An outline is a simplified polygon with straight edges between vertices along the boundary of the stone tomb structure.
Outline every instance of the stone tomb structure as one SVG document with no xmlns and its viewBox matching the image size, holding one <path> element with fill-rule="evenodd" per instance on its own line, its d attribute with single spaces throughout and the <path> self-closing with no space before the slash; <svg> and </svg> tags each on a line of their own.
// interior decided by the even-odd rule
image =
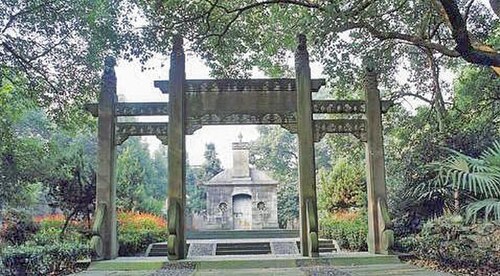
<svg viewBox="0 0 500 276">
<path fill-rule="evenodd" d="M 250 167 L 249 160 L 249 143 L 241 141 L 241 134 L 240 141 L 232 144 L 233 156 L 233 165 L 231 169 L 226 169 L 215 176 L 204 184 L 207 197 L 207 218 L 204 229 L 209 230 L 239 230 L 274 229 L 278 228 L 277 211 L 277 188 L 278 182 L 269 177 L 264 171 L 259 170 Z"/>
<path fill-rule="evenodd" d="M 115 59 L 111 57 L 106 58 L 98 104 L 87 104 L 87 109 L 98 118 L 98 163 L 96 193 L 96 209 L 91 242 L 97 259 L 115 259 L 118 254 L 116 206 L 116 147 L 130 136 L 149 135 L 157 136 L 164 144 L 168 144 L 168 255 L 169 260 L 186 259 L 187 251 L 185 234 L 186 178 L 186 154 L 185 137 L 205 125 L 270 124 L 279 125 L 296 134 L 298 139 L 298 179 L 301 252 L 303 256 L 319 257 L 318 224 L 314 148 L 314 143 L 319 141 L 326 133 L 351 133 L 366 144 L 368 239 L 369 253 L 388 254 L 393 242 L 393 231 L 387 208 L 381 115 L 389 103 L 380 100 L 376 73 L 373 65 L 367 63 L 364 80 L 365 100 L 312 100 L 312 96 L 326 81 L 322 79 L 311 79 L 309 60 L 305 35 L 299 35 L 295 55 L 295 79 L 233 79 L 211 80 L 185 80 L 185 59 L 182 36 L 175 36 L 170 61 L 169 81 L 155 81 L 155 86 L 170 96 L 168 102 L 150 103 L 117 103 L 115 65 Z M 146 116 L 150 115 L 168 116 L 168 123 L 118 122 L 117 116 Z M 359 114 L 358 119 L 314 119 L 313 114 L 343 114 L 351 116 Z"/>
</svg>

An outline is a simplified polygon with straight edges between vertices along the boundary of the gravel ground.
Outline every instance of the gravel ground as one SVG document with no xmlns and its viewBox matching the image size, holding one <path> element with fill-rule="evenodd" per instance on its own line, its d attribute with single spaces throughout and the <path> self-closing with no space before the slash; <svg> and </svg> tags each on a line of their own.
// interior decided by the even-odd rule
<svg viewBox="0 0 500 276">
<path fill-rule="evenodd" d="M 293 242 L 272 242 L 270 243 L 272 254 L 280 255 L 285 254 L 298 254 L 300 253 L 295 242 L 291 241 Z"/>
<path fill-rule="evenodd" d="M 314 260 L 296 260 L 296 266 L 307 275 L 314 276 L 326 275 L 331 276 L 347 276 L 351 275 L 350 273 L 333 268 L 335 267 L 330 266 L 327 260 L 316 259 Z"/>
<path fill-rule="evenodd" d="M 198 256 L 211 256 L 215 254 L 215 248 L 216 244 L 214 243 L 191 243 L 190 246 L 188 253 L 188 259 L 189 257 Z"/>
<path fill-rule="evenodd" d="M 336 269 L 330 266 L 310 266 L 306 267 L 300 267 L 300 270 L 304 272 L 306 275 L 311 276 L 321 276 L 325 275 L 332 276 L 348 276 L 353 275 L 347 272 Z"/>
<path fill-rule="evenodd" d="M 161 269 L 150 275 L 153 276 L 184 276 L 188 276 L 193 274 L 195 270 L 195 264 L 191 262 L 184 262 L 180 263 L 168 263 Z"/>
</svg>

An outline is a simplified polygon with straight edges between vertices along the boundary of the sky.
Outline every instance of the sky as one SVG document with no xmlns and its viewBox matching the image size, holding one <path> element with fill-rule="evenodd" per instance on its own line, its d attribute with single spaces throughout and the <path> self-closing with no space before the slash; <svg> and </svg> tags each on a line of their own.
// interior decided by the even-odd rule
<svg viewBox="0 0 500 276">
<path fill-rule="evenodd" d="M 169 61 L 165 58 L 157 57 L 151 63 L 152 70 L 142 71 L 139 62 L 128 62 L 120 59 L 116 68 L 117 82 L 117 92 L 120 96 L 120 101 L 135 102 L 139 102 L 168 101 L 168 96 L 161 93 L 159 89 L 155 88 L 153 84 L 154 80 L 168 80 Z M 188 161 L 191 165 L 201 165 L 204 159 L 203 154 L 205 150 L 205 145 L 209 143 L 214 143 L 216 150 L 224 168 L 230 168 L 232 163 L 232 153 L 231 149 L 232 143 L 238 141 L 238 136 L 240 132 L 243 136 L 243 141 L 248 142 L 258 138 L 258 132 L 255 125 L 235 125 L 233 126 L 205 126 L 191 135 L 186 136 L 186 145 Z M 188 52 L 186 55 L 186 79 L 209 79 L 209 70 L 200 58 Z M 322 69 L 320 65 L 316 64 L 311 64 L 311 70 L 312 78 L 319 78 L 324 77 L 321 73 Z M 155 137 L 145 137 L 144 141 L 148 143 L 151 151 L 153 151 L 159 147 L 160 143 Z M 168 121 L 166 116 L 156 116 L 154 117 L 136 117 L 137 121 Z M 252 78 L 265 78 L 264 74 L 256 70 L 252 72 Z M 163 67 L 159 66 L 162 62 L 166 65 Z"/>
</svg>

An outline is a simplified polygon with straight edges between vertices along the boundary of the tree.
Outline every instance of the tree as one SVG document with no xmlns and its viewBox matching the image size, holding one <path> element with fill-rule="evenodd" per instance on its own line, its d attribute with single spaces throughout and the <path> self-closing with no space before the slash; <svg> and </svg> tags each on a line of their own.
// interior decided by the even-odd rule
<svg viewBox="0 0 500 276">
<path fill-rule="evenodd" d="M 380 57 L 380 68 L 394 74 L 396 62 L 407 59 L 409 49 L 421 49 L 446 56 L 452 59 L 460 57 L 471 63 L 492 66 L 500 66 L 500 55 L 492 47 L 485 49 L 484 42 L 474 46 L 491 34 L 496 20 L 480 2 L 451 1 L 447 0 L 421 1 L 327 1 L 275 0 L 255 2 L 240 0 L 236 1 L 165 1 L 160 3 L 146 4 L 148 11 L 145 15 L 153 22 L 157 22 L 149 28 L 156 31 L 162 26 L 161 34 L 165 35 L 175 30 L 187 36 L 189 40 L 194 41 L 193 49 L 204 57 L 216 75 L 239 75 L 238 68 L 248 70 L 257 65 L 265 69 L 268 74 L 283 72 L 287 67 L 283 66 L 288 56 L 287 52 L 294 47 L 294 37 L 297 32 L 307 33 L 317 49 L 314 54 L 326 67 L 326 72 L 339 71 L 331 76 L 340 76 L 340 72 L 351 81 L 356 70 L 352 63 L 367 55 L 376 55 Z"/>
<path fill-rule="evenodd" d="M 8 74 L 4 76 L 17 85 L 26 85 L 32 92 L 30 96 L 40 105 L 54 111 L 61 111 L 70 104 L 85 101 L 94 97 L 98 88 L 99 80 L 99 72 L 105 55 L 122 53 L 124 49 L 130 49 L 137 39 L 131 20 L 135 17 L 132 10 L 134 6 L 128 1 L 104 1 L 82 0 L 71 1 L 59 0 L 43 1 L 5 0 L 0 3 L 0 66 L 0 70 L 6 70 L 22 76 L 26 81 L 19 82 L 19 78 L 11 78 Z M 59 112 L 60 117 L 64 117 L 65 113 Z M 129 56 L 134 51 L 127 51 Z"/>
<path fill-rule="evenodd" d="M 209 143 L 205 145 L 204 159 L 205 158 L 204 162 L 202 165 L 203 174 L 202 181 L 208 181 L 223 170 L 220 159 L 217 156 L 217 155 L 214 143 Z"/>
<path fill-rule="evenodd" d="M 349 211 L 350 208 L 359 208 L 365 206 L 366 196 L 366 186 L 363 163 L 358 161 L 359 162 L 350 163 L 345 157 L 336 161 L 332 171 L 320 170 L 318 174 L 318 201 L 319 209 L 331 213 L 338 211 Z"/>
<path fill-rule="evenodd" d="M 206 209 L 206 193 L 205 189 L 200 184 L 208 181 L 216 175 L 223 171 L 220 160 L 217 156 L 217 152 L 213 143 L 209 143 L 205 145 L 204 159 L 205 159 L 200 168 L 188 167 L 186 174 L 187 182 L 188 205 L 188 209 L 192 212 L 198 213 Z"/>
<path fill-rule="evenodd" d="M 44 179 L 48 189 L 49 206 L 62 210 L 65 217 L 65 222 L 61 230 L 60 237 L 62 239 L 70 221 L 76 218 L 86 218 L 90 228 L 90 214 L 93 213 L 96 193 L 96 179 L 95 162 L 90 161 L 96 152 L 96 146 L 95 139 L 86 139 L 90 136 L 80 136 L 75 139 L 69 139 L 58 145 L 57 152 L 53 152 L 55 160 L 53 168 L 49 175 Z"/>
<path fill-rule="evenodd" d="M 297 178 L 298 174 L 297 169 L 297 147 L 296 136 L 290 133 L 286 130 L 277 126 L 258 126 L 259 138 L 251 144 L 251 158 L 256 168 L 271 172 L 272 177 L 279 182 L 278 189 L 278 224 L 283 228 L 287 226 L 288 222 L 292 221 L 298 218 L 299 214 L 299 208 L 298 183 Z"/>
<path fill-rule="evenodd" d="M 164 198 L 165 194 L 155 194 L 159 187 L 153 186 L 156 184 L 167 183 L 166 179 L 159 180 L 155 178 L 160 174 L 165 173 L 165 168 L 160 167 L 161 171 L 157 171 L 154 165 L 154 161 L 151 157 L 147 145 L 142 143 L 139 137 L 130 137 L 119 149 L 116 168 L 117 172 L 117 207 L 123 210 L 141 211 L 161 214 L 164 202 Z"/>
</svg>

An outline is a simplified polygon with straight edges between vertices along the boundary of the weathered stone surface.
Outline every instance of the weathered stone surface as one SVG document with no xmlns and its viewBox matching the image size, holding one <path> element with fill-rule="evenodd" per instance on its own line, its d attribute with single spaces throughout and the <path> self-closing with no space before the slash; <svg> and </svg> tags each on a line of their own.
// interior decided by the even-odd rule
<svg viewBox="0 0 500 276">
<path fill-rule="evenodd" d="M 305 35 L 298 35 L 298 46 L 295 55 L 296 87 L 297 87 L 297 126 L 298 134 L 299 164 L 298 168 L 299 174 L 299 193 L 300 209 L 301 231 L 301 243 L 302 255 L 312 257 L 318 256 L 319 252 L 316 248 L 310 246 L 311 238 L 317 240 L 317 228 L 311 227 L 313 224 L 317 226 L 317 221 L 309 221 L 308 218 L 315 220 L 317 219 L 317 206 L 315 166 L 313 128 L 312 104 L 311 91 L 311 74 L 309 64 L 309 56 L 307 50 Z M 313 210 L 309 210 L 309 217 L 307 214 L 307 207 L 308 201 Z"/>
<path fill-rule="evenodd" d="M 215 176 L 207 182 L 203 184 L 206 188 L 207 200 L 207 214 L 203 229 L 218 229 L 223 230 L 236 229 L 257 229 L 278 228 L 277 215 L 277 188 L 278 182 L 269 177 L 265 172 L 249 167 L 249 144 L 244 142 L 233 143 L 233 167 L 225 170 Z"/>
<path fill-rule="evenodd" d="M 364 114 L 366 111 L 366 106 L 365 101 L 359 100 L 313 100 L 312 105 L 313 113 L 336 114 Z M 383 113 L 387 112 L 389 108 L 393 105 L 393 101 L 381 101 L 381 112 Z"/>
<path fill-rule="evenodd" d="M 175 260 L 184 259 L 186 255 L 185 227 L 184 216 L 186 188 L 185 186 L 186 166 L 185 131 L 185 103 L 184 99 L 185 83 L 185 57 L 183 49 L 183 41 L 180 35 L 174 37 L 173 49 L 171 54 L 171 58 L 169 90 L 169 113 L 168 136 L 168 165 L 169 169 L 168 190 L 168 213 L 171 214 L 171 208 L 179 208 L 179 214 L 173 222 L 169 217 L 169 236 L 168 241 L 170 250 L 168 256 L 169 260 Z"/>
<path fill-rule="evenodd" d="M 189 246 L 188 259 L 189 257 L 202 256 L 213 256 L 215 255 L 216 243 L 203 243 L 191 242 Z"/>
<path fill-rule="evenodd" d="M 115 116 L 153 116 L 168 115 L 168 103 L 162 102 L 126 102 L 116 102 L 115 105 Z M 89 104 L 85 104 L 84 108 L 94 116 L 98 116 L 98 108 L 96 103 Z"/>
<path fill-rule="evenodd" d="M 116 145 L 120 145 L 131 136 L 157 136 L 165 145 L 168 138 L 168 123 L 148 122 L 124 122 L 116 124 L 115 137 Z"/>
<path fill-rule="evenodd" d="M 117 99 L 116 92 L 116 77 L 114 67 L 117 63 L 113 57 L 107 57 L 105 61 L 105 68 L 101 84 L 101 89 L 98 108 L 99 112 L 98 125 L 98 165 L 96 189 L 96 198 L 97 206 L 106 205 L 103 221 L 99 236 L 102 241 L 102 257 L 105 259 L 113 259 L 117 257 L 118 253 L 116 207 L 116 174 L 115 170 L 116 156 L 116 147 L 114 143 L 115 137 L 115 125 L 116 121 L 114 105 Z"/>
<path fill-rule="evenodd" d="M 382 127 L 381 112 L 380 93 L 378 89 L 377 75 L 373 68 L 367 68 L 366 72 L 364 85 L 366 101 L 366 136 L 367 140 L 366 147 L 367 177 L 368 218 L 368 235 L 367 242 L 370 253 L 387 254 L 390 243 L 390 233 L 387 232 L 384 240 L 384 231 L 388 231 L 391 227 L 387 224 L 388 214 L 381 213 L 386 206 L 387 199 L 386 193 L 385 172 Z"/>
<path fill-rule="evenodd" d="M 197 92 L 208 92 L 212 93 L 229 92 L 260 92 L 283 91 L 296 91 L 296 84 L 294 79 L 281 78 L 277 79 L 223 79 L 217 80 L 211 79 L 189 80 L 186 81 L 186 93 Z M 168 88 L 169 80 L 158 80 L 154 82 L 155 87 L 159 88 L 164 93 L 169 93 Z M 325 85 L 325 79 L 313 79 L 312 82 L 311 92 L 317 92 L 321 86 Z"/>
<path fill-rule="evenodd" d="M 272 242 L 270 243 L 272 254 L 279 255 L 296 255 L 300 253 L 297 247 L 297 243 L 294 241 L 286 241 L 282 242 Z"/>
</svg>

